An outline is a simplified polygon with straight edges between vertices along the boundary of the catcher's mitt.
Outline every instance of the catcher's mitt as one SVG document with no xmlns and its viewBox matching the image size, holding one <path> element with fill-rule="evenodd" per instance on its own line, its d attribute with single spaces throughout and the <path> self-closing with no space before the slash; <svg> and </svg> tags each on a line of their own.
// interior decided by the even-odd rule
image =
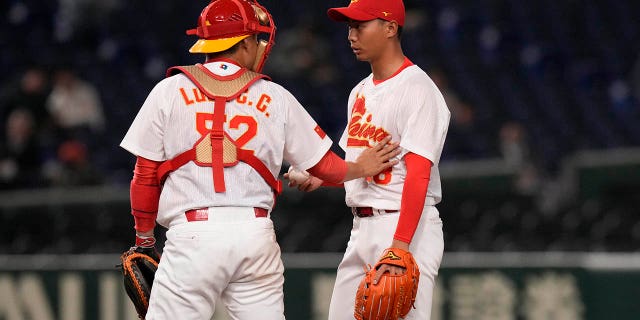
<svg viewBox="0 0 640 320">
<path fill-rule="evenodd" d="M 150 294 L 153 282 L 154 276 L 158 266 L 158 256 L 154 248 L 150 248 L 132 247 L 121 255 L 121 262 L 120 266 L 124 279 L 124 286 L 127 294 L 133 303 L 140 319 L 144 319 L 148 308 Z M 145 252 L 149 250 L 154 250 L 151 252 Z"/>
<path fill-rule="evenodd" d="M 400 318 L 404 318 L 409 312 L 413 306 L 417 292 L 420 272 L 418 266 L 410 252 L 395 248 L 390 248 L 385 250 L 382 256 L 373 269 L 369 268 L 359 286 L 356 296 L 354 316 L 358 320 L 396 320 Z M 376 272 L 381 264 L 388 264 L 405 268 L 406 272 L 400 275 L 391 275 L 388 273 L 383 274 L 377 284 L 373 284 Z"/>
</svg>

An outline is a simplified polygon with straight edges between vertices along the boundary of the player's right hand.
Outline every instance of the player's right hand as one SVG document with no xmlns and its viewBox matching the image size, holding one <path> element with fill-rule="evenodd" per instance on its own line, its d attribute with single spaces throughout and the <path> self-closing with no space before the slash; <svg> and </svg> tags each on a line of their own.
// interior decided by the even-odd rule
<svg viewBox="0 0 640 320">
<path fill-rule="evenodd" d="M 289 171 L 283 175 L 285 179 L 289 180 L 288 185 L 290 187 L 297 187 L 299 191 L 309 192 L 313 191 L 317 189 L 322 185 L 323 181 L 321 179 L 311 175 L 306 171 L 303 173 L 298 171 L 292 167 L 290 167 Z"/>
</svg>

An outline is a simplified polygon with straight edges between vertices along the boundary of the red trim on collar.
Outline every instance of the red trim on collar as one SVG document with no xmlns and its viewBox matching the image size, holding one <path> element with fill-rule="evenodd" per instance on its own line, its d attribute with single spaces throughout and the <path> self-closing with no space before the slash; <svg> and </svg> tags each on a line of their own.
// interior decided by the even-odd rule
<svg viewBox="0 0 640 320">
<path fill-rule="evenodd" d="M 397 75 L 403 70 L 408 67 L 413 65 L 413 64 L 406 56 L 405 59 L 403 63 L 399 69 L 393 74 L 389 77 L 385 79 L 381 80 L 372 79 L 375 86 L 376 85 L 377 85 L 396 76 Z"/>
</svg>

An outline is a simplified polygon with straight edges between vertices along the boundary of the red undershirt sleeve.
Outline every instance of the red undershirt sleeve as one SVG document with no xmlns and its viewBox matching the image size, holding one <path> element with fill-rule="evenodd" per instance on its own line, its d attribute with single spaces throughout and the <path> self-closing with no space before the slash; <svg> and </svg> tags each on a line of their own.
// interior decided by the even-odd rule
<svg viewBox="0 0 640 320">
<path fill-rule="evenodd" d="M 160 193 L 160 185 L 158 184 L 156 175 L 161 162 L 154 161 L 138 156 L 134 170 L 134 175 L 130 187 L 131 212 L 134 217 L 135 225 L 135 230 L 142 232 L 152 230 L 155 226 L 155 221 L 157 216 Z"/>
<path fill-rule="evenodd" d="M 347 163 L 332 151 L 328 151 L 318 163 L 309 169 L 307 170 L 310 174 L 323 180 L 323 186 L 343 186 L 343 182 L 347 172 Z"/>
<path fill-rule="evenodd" d="M 432 162 L 425 158 L 414 153 L 408 153 L 405 157 L 407 172 L 402 193 L 400 215 L 394 238 L 403 242 L 410 243 L 419 223 L 423 209 L 429 184 Z"/>
</svg>

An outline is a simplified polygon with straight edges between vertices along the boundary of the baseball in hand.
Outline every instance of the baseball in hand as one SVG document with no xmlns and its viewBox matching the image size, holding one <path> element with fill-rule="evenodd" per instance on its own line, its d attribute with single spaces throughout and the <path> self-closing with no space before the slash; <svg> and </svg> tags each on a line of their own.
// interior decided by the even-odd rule
<svg viewBox="0 0 640 320">
<path fill-rule="evenodd" d="M 288 171 L 288 179 L 292 182 L 299 185 L 305 182 L 309 179 L 309 173 L 306 171 L 302 170 L 302 171 L 295 169 L 291 166 Z"/>
</svg>

